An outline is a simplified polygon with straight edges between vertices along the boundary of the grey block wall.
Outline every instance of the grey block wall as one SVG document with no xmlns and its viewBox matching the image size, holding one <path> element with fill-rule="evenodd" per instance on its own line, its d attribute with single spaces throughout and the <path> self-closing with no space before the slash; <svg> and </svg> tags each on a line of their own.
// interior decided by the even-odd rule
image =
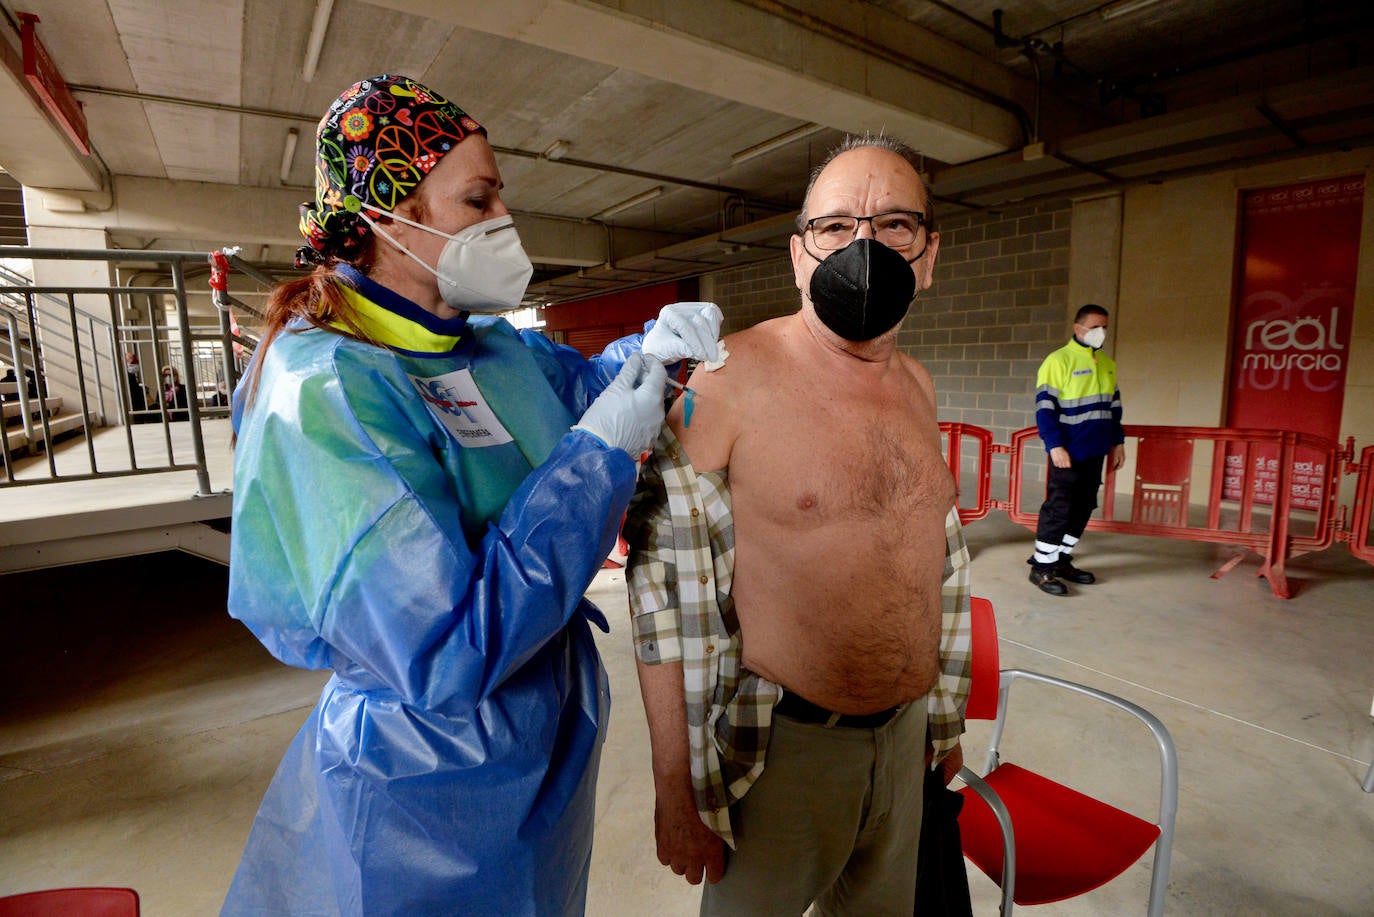
<svg viewBox="0 0 1374 917">
<path fill-rule="evenodd" d="M 723 333 L 729 334 L 769 319 L 797 311 L 800 305 L 800 298 L 794 282 L 790 258 L 784 257 L 731 271 L 719 272 L 701 279 L 701 294 L 703 299 L 717 303 L 724 313 Z"/>
<path fill-rule="evenodd" d="M 1035 375 L 1044 356 L 1068 339 L 1068 276 L 1071 207 L 1066 201 L 1007 210 L 999 214 L 965 213 L 940 220 L 941 241 L 932 288 L 919 297 L 899 336 L 899 347 L 926 365 L 934 379 L 941 421 L 970 423 L 992 430 L 995 443 L 1009 443 L 1012 432 L 1034 424 Z"/>
</svg>

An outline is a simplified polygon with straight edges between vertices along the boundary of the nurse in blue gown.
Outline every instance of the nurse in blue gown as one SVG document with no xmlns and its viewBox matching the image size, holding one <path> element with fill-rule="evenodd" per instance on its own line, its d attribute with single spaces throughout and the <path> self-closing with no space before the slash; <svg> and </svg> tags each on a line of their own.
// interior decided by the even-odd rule
<svg viewBox="0 0 1374 917">
<path fill-rule="evenodd" d="M 583 911 L 591 850 L 596 774 L 610 697 L 589 625 L 607 626 L 583 594 L 608 553 L 634 486 L 637 460 L 662 424 L 666 363 L 715 358 L 720 310 L 702 303 L 669 304 L 644 336 L 618 341 L 592 360 L 496 317 L 518 305 L 532 270 L 501 197 L 502 182 L 483 128 L 450 101 L 406 76 L 384 75 L 357 83 L 335 101 L 317 130 L 315 201 L 301 206 L 311 275 L 276 287 L 267 309 L 263 340 L 233 404 L 236 434 L 230 611 L 287 665 L 334 670 L 318 703 L 284 755 L 252 827 L 222 913 L 262 915 L 578 914 Z"/>
</svg>

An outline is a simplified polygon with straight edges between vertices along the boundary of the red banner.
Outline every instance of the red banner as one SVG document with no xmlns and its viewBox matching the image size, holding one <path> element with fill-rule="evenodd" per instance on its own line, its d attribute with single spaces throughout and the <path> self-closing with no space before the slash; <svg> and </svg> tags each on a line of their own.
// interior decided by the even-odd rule
<svg viewBox="0 0 1374 917">
<path fill-rule="evenodd" d="M 1241 236 L 1242 276 L 1234 314 L 1227 427 L 1297 431 L 1338 441 L 1348 363 L 1364 189 L 1364 176 L 1348 176 L 1247 192 L 1243 194 Z M 1317 461 L 1294 469 L 1293 507 L 1312 509 L 1319 507 L 1330 471 Z M 1256 500 L 1269 503 L 1276 493 L 1277 453 L 1266 450 L 1254 460 Z M 1241 454 L 1226 455 L 1225 497 L 1238 500 L 1244 468 Z"/>
</svg>

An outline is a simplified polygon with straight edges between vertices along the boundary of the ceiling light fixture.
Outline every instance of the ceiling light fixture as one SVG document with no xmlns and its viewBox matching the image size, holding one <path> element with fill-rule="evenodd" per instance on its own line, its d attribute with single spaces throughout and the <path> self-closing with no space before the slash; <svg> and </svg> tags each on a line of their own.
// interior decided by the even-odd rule
<svg viewBox="0 0 1374 917">
<path fill-rule="evenodd" d="M 732 165 L 737 165 L 766 154 L 819 131 L 825 128 L 821 125 L 809 122 L 781 134 L 731 154 Z"/>
<path fill-rule="evenodd" d="M 279 175 L 282 185 L 288 184 L 294 157 L 299 138 L 299 131 L 295 128 L 290 128 L 287 133 L 281 161 Z"/>
<path fill-rule="evenodd" d="M 658 186 L 639 194 L 604 209 L 593 215 L 590 219 L 605 219 L 639 205 L 655 199 L 663 194 L 664 190 L 663 186 Z"/>
<path fill-rule="evenodd" d="M 1100 17 L 1105 21 L 1109 21 L 1119 17 L 1131 14 L 1155 5 L 1160 0 L 1120 0 L 1120 2 L 1107 5 L 1099 10 Z"/>
<path fill-rule="evenodd" d="M 543 153 L 543 158 L 554 161 L 560 160 L 566 156 L 570 149 L 571 144 L 565 140 L 560 139 L 553 142 Z"/>
<path fill-rule="evenodd" d="M 302 67 L 302 77 L 305 82 L 310 82 L 314 78 L 335 0 L 317 0 L 312 26 L 307 40 L 305 55 Z"/>
</svg>

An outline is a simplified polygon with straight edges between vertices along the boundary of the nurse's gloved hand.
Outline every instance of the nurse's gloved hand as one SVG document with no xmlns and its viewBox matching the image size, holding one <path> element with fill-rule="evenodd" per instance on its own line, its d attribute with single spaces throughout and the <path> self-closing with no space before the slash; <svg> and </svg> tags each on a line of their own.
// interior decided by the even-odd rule
<svg viewBox="0 0 1374 917">
<path fill-rule="evenodd" d="M 685 359 L 712 361 L 718 358 L 717 342 L 723 318 L 721 311 L 715 304 L 707 302 L 681 302 L 664 306 L 654 325 L 645 335 L 641 349 L 645 355 L 666 365 Z"/>
<path fill-rule="evenodd" d="M 595 435 L 610 447 L 622 449 L 636 460 L 654 444 L 664 420 L 666 372 L 662 364 L 636 353 L 630 356 L 614 379 L 588 408 L 573 429 L 580 429 Z"/>
</svg>

